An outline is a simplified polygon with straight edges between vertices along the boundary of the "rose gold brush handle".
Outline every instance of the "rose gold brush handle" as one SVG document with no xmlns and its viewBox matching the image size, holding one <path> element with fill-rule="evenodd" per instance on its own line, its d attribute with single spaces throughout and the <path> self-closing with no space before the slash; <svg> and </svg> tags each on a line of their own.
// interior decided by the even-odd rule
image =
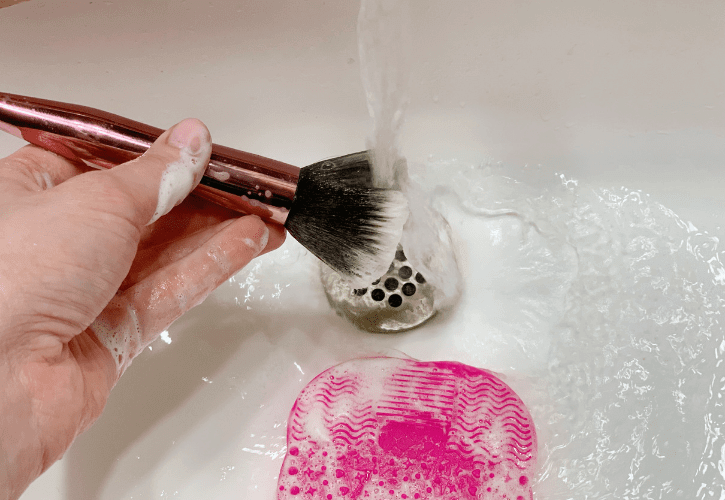
<svg viewBox="0 0 725 500">
<path fill-rule="evenodd" d="M 141 156 L 164 131 L 161 129 L 96 109 L 70 104 L 4 93 L 0 93 L 0 129 L 73 161 L 96 168 L 110 168 Z M 240 212 L 258 215 L 266 220 L 284 224 L 296 191 L 300 168 L 253 154 L 213 144 L 210 162 L 202 180 L 194 193 L 215 203 Z"/>
</svg>

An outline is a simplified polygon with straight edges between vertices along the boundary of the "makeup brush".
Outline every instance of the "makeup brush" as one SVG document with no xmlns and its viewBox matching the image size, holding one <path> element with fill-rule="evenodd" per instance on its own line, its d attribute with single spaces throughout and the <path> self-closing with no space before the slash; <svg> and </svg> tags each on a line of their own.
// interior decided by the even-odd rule
<svg viewBox="0 0 725 500">
<path fill-rule="evenodd" d="M 193 193 L 222 206 L 284 225 L 291 235 L 314 255 L 354 283 L 366 284 L 384 274 L 394 257 L 408 213 L 406 198 L 400 192 L 373 187 L 369 151 L 364 151 L 323 161 L 301 168 L 253 154 L 214 144 L 209 165 L 199 185 Z M 88 107 L 4 93 L 0 93 L 0 129 L 57 154 L 71 161 L 96 168 L 110 168 L 142 155 L 162 133 L 161 129 Z"/>
</svg>

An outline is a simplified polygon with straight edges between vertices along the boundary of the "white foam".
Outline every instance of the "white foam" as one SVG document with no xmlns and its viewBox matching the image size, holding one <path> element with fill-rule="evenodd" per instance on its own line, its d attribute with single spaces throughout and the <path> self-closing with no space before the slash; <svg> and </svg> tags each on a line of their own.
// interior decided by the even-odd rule
<svg viewBox="0 0 725 500">
<path fill-rule="evenodd" d="M 111 354 L 117 367 L 117 377 L 121 376 L 130 365 L 133 359 L 147 346 L 142 343 L 141 329 L 136 312 L 128 301 L 117 296 L 108 305 L 104 310 L 89 327 L 94 333 L 98 339 L 108 350 Z"/>
<path fill-rule="evenodd" d="M 192 154 L 188 147 L 180 150 L 179 159 L 167 165 L 162 175 L 159 187 L 159 192 L 156 210 L 147 225 L 153 223 L 160 217 L 166 214 L 183 200 L 195 188 L 202 176 L 206 165 L 198 159 L 207 155 L 212 146 L 208 139 L 202 142 L 198 153 Z"/>
</svg>

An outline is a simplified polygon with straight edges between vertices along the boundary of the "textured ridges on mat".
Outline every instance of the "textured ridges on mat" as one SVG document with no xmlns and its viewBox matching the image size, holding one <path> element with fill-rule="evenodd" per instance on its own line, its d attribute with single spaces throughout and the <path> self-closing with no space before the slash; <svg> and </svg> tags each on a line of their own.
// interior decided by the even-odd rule
<svg viewBox="0 0 725 500">
<path fill-rule="evenodd" d="M 287 440 L 288 450 L 281 469 L 278 486 L 278 500 L 432 499 L 455 500 L 493 499 L 532 500 L 531 481 L 536 463 L 537 449 L 535 426 L 526 407 L 512 389 L 490 372 L 454 362 L 426 362 L 394 358 L 364 358 L 343 363 L 320 374 L 301 392 L 290 414 Z"/>
</svg>

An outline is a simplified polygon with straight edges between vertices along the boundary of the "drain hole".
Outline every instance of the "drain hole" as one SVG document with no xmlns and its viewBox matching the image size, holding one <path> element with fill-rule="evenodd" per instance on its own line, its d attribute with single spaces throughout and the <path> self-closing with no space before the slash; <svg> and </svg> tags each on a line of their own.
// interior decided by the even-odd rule
<svg viewBox="0 0 725 500">
<path fill-rule="evenodd" d="M 416 273 L 415 279 L 418 283 L 422 284 L 426 282 L 425 278 L 419 273 Z"/>
<path fill-rule="evenodd" d="M 373 282 L 372 281 L 372 285 L 378 285 L 376 284 L 380 283 L 380 278 L 378 279 Z"/>
<path fill-rule="evenodd" d="M 401 278 L 405 280 L 409 279 L 412 275 L 412 269 L 408 266 L 404 266 L 399 269 L 398 273 L 400 277 Z"/>
<path fill-rule="evenodd" d="M 415 294 L 416 290 L 416 288 L 414 284 L 410 283 L 405 283 L 407 284 L 403 285 L 402 290 L 403 294 L 407 296 L 411 296 Z"/>
<path fill-rule="evenodd" d="M 354 290 L 354 294 L 357 296 L 363 296 L 367 292 L 367 288 L 364 288 L 360 289 L 356 289 Z"/>
<path fill-rule="evenodd" d="M 393 291 L 397 289 L 399 283 L 397 279 L 390 277 L 392 278 L 387 278 L 384 283 L 384 287 L 389 291 Z"/>
<path fill-rule="evenodd" d="M 395 255 L 395 259 L 399 261 L 405 261 L 406 259 L 406 257 L 403 251 L 404 250 L 397 250 Z"/>
<path fill-rule="evenodd" d="M 371 292 L 371 297 L 376 301 L 382 301 L 385 297 L 385 292 L 382 292 L 384 291 L 380 289 L 376 289 Z"/>
<path fill-rule="evenodd" d="M 403 300 L 401 296 L 397 294 L 394 294 L 389 297 L 388 302 L 392 307 L 399 307 L 402 303 Z"/>
</svg>

